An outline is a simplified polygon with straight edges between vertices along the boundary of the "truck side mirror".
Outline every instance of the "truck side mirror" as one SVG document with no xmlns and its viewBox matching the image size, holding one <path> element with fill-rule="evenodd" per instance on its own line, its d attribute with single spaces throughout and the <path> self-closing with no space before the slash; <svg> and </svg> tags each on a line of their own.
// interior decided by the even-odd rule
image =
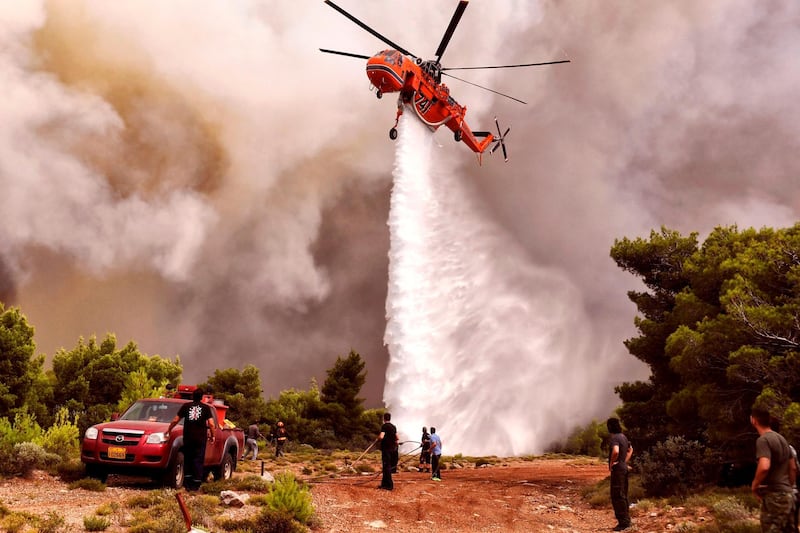
<svg viewBox="0 0 800 533">
<path fill-rule="evenodd" d="M 115 421 L 119 419 L 119 415 L 120 416 L 118 412 L 113 412 L 111 416 L 111 421 Z"/>
</svg>

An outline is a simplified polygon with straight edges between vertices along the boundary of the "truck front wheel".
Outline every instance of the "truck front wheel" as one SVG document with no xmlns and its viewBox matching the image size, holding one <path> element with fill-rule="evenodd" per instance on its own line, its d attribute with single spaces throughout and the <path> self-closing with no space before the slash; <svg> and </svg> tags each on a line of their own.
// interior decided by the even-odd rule
<svg viewBox="0 0 800 533">
<path fill-rule="evenodd" d="M 220 480 L 224 480 L 231 479 L 233 475 L 234 465 L 234 459 L 230 453 L 226 453 L 219 467 L 215 468 L 213 472 L 213 476 L 216 481 Z"/>
<path fill-rule="evenodd" d="M 185 464 L 183 452 L 177 452 L 173 460 L 163 478 L 164 484 L 171 488 L 178 489 L 182 487 L 184 483 L 185 471 Z"/>
<path fill-rule="evenodd" d="M 91 464 L 86 464 L 86 475 L 91 478 L 96 479 L 103 483 L 107 482 L 108 473 L 105 468 L 97 465 Z"/>
</svg>

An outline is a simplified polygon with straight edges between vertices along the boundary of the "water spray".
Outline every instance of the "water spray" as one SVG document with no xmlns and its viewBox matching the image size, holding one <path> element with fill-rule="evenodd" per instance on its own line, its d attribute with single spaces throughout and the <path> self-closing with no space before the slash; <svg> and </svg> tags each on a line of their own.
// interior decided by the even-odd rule
<svg viewBox="0 0 800 533">
<path fill-rule="evenodd" d="M 442 437 L 447 453 L 514 455 L 543 452 L 544 447 L 567 434 L 581 419 L 586 400 L 574 392 L 591 390 L 591 372 L 578 372 L 574 364 L 586 358 L 588 332 L 579 292 L 560 272 L 533 264 L 525 252 L 496 225 L 482 216 L 478 201 L 457 172 L 433 152 L 433 135 L 415 117 L 403 115 L 400 122 L 389 218 L 390 238 L 389 282 L 386 307 L 387 325 L 384 339 L 390 354 L 383 399 L 401 432 L 432 425 Z M 493 179 L 487 170 L 484 179 Z"/>
</svg>

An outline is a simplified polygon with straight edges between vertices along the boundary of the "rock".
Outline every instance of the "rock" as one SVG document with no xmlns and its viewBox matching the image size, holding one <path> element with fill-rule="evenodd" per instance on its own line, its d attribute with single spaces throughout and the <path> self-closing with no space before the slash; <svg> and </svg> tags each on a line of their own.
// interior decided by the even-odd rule
<svg viewBox="0 0 800 533">
<path fill-rule="evenodd" d="M 220 496 L 221 502 L 226 505 L 233 507 L 244 507 L 249 499 L 249 494 L 239 494 L 233 491 L 225 490 L 220 492 Z"/>
</svg>

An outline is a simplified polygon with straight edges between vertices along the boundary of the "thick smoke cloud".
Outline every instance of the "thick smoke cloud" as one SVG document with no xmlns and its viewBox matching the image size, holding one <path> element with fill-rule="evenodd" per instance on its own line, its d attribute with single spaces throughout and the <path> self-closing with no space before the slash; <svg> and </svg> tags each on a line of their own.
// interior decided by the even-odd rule
<svg viewBox="0 0 800 533">
<path fill-rule="evenodd" d="M 385 46 L 319 1 L 275 2 L 33 0 L 0 4 L 0 121 L 0 297 L 22 308 L 37 329 L 38 348 L 49 355 L 85 336 L 113 331 L 121 341 L 136 340 L 145 352 L 181 356 L 188 380 L 204 380 L 215 368 L 257 364 L 269 395 L 287 386 L 304 387 L 352 347 L 366 357 L 369 373 L 365 394 L 372 406 L 380 402 L 388 355 L 382 344 L 389 242 L 386 224 L 394 147 L 386 134 L 394 119 L 394 103 L 369 94 L 362 61 L 318 53 L 320 47 L 370 54 Z M 705 3 L 690 0 L 642 5 L 625 2 L 472 1 L 442 60 L 448 67 L 571 58 L 571 64 L 535 69 L 473 72 L 458 75 L 529 102 L 526 106 L 448 79 L 455 98 L 469 107 L 468 122 L 477 130 L 490 126 L 494 115 L 511 128 L 509 164 L 487 157 L 482 167 L 444 131 L 436 134 L 435 156 L 458 170 L 474 192 L 476 208 L 526 253 L 532 267 L 554 269 L 582 294 L 573 317 L 589 317 L 581 336 L 590 338 L 598 355 L 583 366 L 609 388 L 608 405 L 586 405 L 587 417 L 606 415 L 613 406 L 613 384 L 647 374 L 625 351 L 621 341 L 632 334 L 633 307 L 624 295 L 636 282 L 615 267 L 607 254 L 616 237 L 645 235 L 661 225 L 704 234 L 717 225 L 784 226 L 795 222 L 798 210 L 798 69 L 800 6 L 790 2 L 733 0 Z M 387 0 L 365 3 L 339 0 L 340 5 L 417 54 L 431 57 L 455 5 L 432 8 L 430 2 Z"/>
</svg>

